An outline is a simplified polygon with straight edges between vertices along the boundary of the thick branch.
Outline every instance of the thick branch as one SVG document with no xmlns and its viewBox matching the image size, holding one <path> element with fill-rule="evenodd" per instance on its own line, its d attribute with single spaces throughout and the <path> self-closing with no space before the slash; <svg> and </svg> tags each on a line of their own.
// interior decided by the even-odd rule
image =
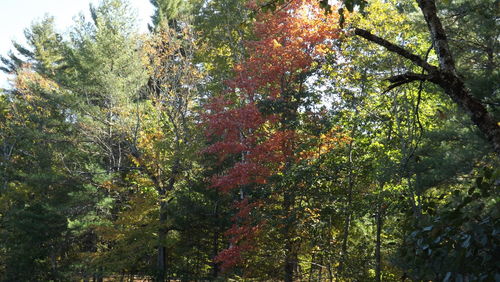
<svg viewBox="0 0 500 282">
<path fill-rule="evenodd" d="M 367 40 L 386 48 L 387 50 L 397 54 L 409 60 L 426 70 L 427 72 L 432 73 L 437 71 L 436 67 L 431 65 L 424 60 L 418 56 L 408 51 L 403 48 L 373 34 L 366 30 L 358 28 L 355 28 L 354 33 L 359 36 Z"/>
<path fill-rule="evenodd" d="M 419 74 L 411 72 L 406 73 L 390 77 L 386 79 L 388 81 L 392 83 L 396 83 L 404 81 L 406 82 L 421 81 L 427 81 L 432 79 L 432 76 L 424 74 Z"/>
<path fill-rule="evenodd" d="M 387 92 L 395 88 L 408 83 L 415 81 L 429 81 L 433 78 L 431 75 L 412 73 L 413 72 L 410 72 L 390 77 L 386 79 L 384 79 L 392 83 L 387 89 L 385 92 Z"/>
</svg>

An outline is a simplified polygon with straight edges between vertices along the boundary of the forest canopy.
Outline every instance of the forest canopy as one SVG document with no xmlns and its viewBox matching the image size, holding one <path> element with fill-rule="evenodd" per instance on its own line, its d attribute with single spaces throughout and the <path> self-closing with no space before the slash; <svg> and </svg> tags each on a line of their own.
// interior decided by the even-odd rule
<svg viewBox="0 0 500 282">
<path fill-rule="evenodd" d="M 495 0 L 410 1 L 354 0 L 149 0 L 154 7 L 148 32 L 138 32 L 136 15 L 126 0 L 103 0 L 89 9 L 90 17 L 80 16 L 66 32 L 58 31 L 53 17 L 44 17 L 25 30 L 26 44 L 14 42 L 10 52 L 1 56 L 0 70 L 10 75 L 9 88 L 0 90 L 0 281 L 183 281 L 500 281 L 500 139 L 499 2 Z"/>
</svg>

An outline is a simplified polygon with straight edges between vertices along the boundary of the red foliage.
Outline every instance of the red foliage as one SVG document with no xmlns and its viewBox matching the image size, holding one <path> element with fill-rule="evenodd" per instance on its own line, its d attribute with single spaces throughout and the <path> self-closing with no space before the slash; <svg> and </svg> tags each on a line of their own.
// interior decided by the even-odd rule
<svg viewBox="0 0 500 282">
<path fill-rule="evenodd" d="M 281 118 L 277 115 L 262 115 L 255 104 L 262 99 L 278 99 L 284 91 L 298 90 L 297 75 L 310 70 L 315 61 L 320 61 L 339 35 L 337 18 L 333 15 L 325 15 L 319 7 L 316 0 L 293 0 L 273 13 L 267 13 L 258 15 L 254 30 L 258 40 L 246 43 L 249 53 L 249 57 L 235 67 L 235 79 L 226 82 L 239 99 L 237 103 L 223 97 L 214 98 L 209 106 L 205 122 L 207 126 L 207 136 L 215 138 L 215 143 L 207 148 L 204 152 L 216 154 L 221 161 L 232 155 L 240 154 L 241 160 L 223 174 L 212 177 L 212 186 L 226 192 L 244 185 L 266 183 L 267 178 L 283 169 L 285 162 L 294 158 L 293 153 L 297 135 L 294 131 L 280 128 Z M 251 246 L 245 242 L 255 235 L 255 226 L 251 227 L 249 222 L 241 219 L 254 207 L 244 200 L 239 207 L 238 222 L 226 234 L 231 237 L 231 247 L 221 252 L 215 260 L 223 263 L 224 268 L 233 266 L 240 262 L 240 255 Z"/>
<path fill-rule="evenodd" d="M 258 41 L 249 42 L 247 45 L 251 51 L 249 58 L 236 67 L 237 76 L 229 85 L 243 90 L 251 98 L 265 87 L 267 92 L 261 94 L 273 97 L 278 97 L 284 85 L 292 82 L 297 74 L 309 70 L 315 59 L 320 59 L 339 36 L 338 21 L 334 15 L 325 15 L 318 5 L 318 1 L 310 0 L 293 0 L 275 12 L 260 15 L 255 25 L 255 33 L 259 37 Z"/>
<path fill-rule="evenodd" d="M 238 265 L 242 260 L 241 254 L 252 249 L 255 245 L 254 240 L 258 235 L 263 223 L 252 225 L 249 219 L 249 215 L 253 209 L 257 208 L 261 204 L 258 202 L 250 203 L 247 198 L 242 201 L 235 203 L 235 207 L 239 209 L 239 212 L 234 216 L 233 220 L 238 222 L 241 224 L 234 224 L 230 229 L 225 232 L 225 235 L 230 238 L 230 247 L 220 252 L 213 260 L 221 264 L 221 270 L 224 271 Z"/>
</svg>

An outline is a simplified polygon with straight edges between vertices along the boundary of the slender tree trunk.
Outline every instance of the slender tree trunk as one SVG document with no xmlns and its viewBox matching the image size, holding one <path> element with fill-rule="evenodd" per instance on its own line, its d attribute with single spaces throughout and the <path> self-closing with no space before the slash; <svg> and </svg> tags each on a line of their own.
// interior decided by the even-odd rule
<svg viewBox="0 0 500 282">
<path fill-rule="evenodd" d="M 351 220 L 352 212 L 352 196 L 354 183 L 353 174 L 352 169 L 353 171 L 353 162 L 352 158 L 353 146 L 353 141 L 351 140 L 349 144 L 349 148 L 348 155 L 349 153 L 348 178 L 348 193 L 347 204 L 345 214 L 345 220 L 342 241 L 341 253 L 341 257 L 339 262 L 338 271 L 340 275 L 343 270 L 345 262 L 347 258 L 347 249 L 349 232 Z M 355 128 L 352 130 L 352 134 L 354 137 Z"/>
<path fill-rule="evenodd" d="M 11 156 L 14 149 L 15 143 L 9 146 L 7 143 L 7 141 L 6 141 L 2 144 L 3 150 L 3 160 L 2 160 L 4 164 L 3 175 L 4 180 L 3 183 L 3 190 L 5 191 L 7 188 L 9 181 L 8 173 L 8 169 L 9 165 L 8 164 L 10 161 Z"/>
<path fill-rule="evenodd" d="M 142 156 L 137 150 L 133 150 L 132 154 L 136 159 L 138 161 L 141 168 L 148 176 L 153 183 L 159 195 L 158 202 L 159 200 L 159 219 L 158 240 L 156 264 L 156 268 L 155 279 L 157 282 L 161 282 L 165 281 L 166 269 L 166 250 L 165 241 L 168 230 L 166 226 L 167 218 L 167 201 L 166 197 L 167 191 L 172 190 L 175 183 L 175 178 L 178 162 L 174 162 L 170 175 L 171 175 L 168 185 L 168 187 L 164 187 L 160 171 L 154 172 L 152 171 L 143 163 Z"/>
<path fill-rule="evenodd" d="M 292 282 L 294 277 L 294 271 L 297 261 L 297 257 L 295 251 L 293 240 L 293 230 L 295 221 L 291 214 L 295 199 L 292 191 L 286 190 L 285 189 L 284 196 L 283 208 L 286 214 L 286 220 L 284 233 L 285 247 L 285 254 L 284 277 L 284 282 Z"/>
<path fill-rule="evenodd" d="M 341 274 L 342 273 L 344 269 L 344 265 L 347 258 L 347 251 L 348 239 L 350 227 L 352 213 L 350 210 L 352 196 L 351 195 L 352 192 L 350 190 L 348 198 L 348 207 L 346 208 L 350 209 L 346 212 L 346 218 L 345 218 L 343 234 L 342 240 L 341 255 L 339 263 L 338 270 L 339 274 Z"/>
<path fill-rule="evenodd" d="M 219 206 L 218 201 L 216 201 L 215 206 L 214 212 L 215 222 L 215 230 L 213 235 L 212 244 L 212 257 L 215 258 L 219 252 L 219 239 L 220 235 L 219 224 Z M 212 274 L 213 280 L 217 278 L 219 274 L 219 264 L 214 260 L 212 263 Z"/>
<path fill-rule="evenodd" d="M 86 248 L 89 252 L 93 253 L 97 253 L 97 246 L 99 238 L 95 232 L 96 231 L 91 231 L 89 235 L 88 236 L 90 237 L 87 245 Z M 91 269 L 92 273 L 89 273 L 89 274 L 94 282 L 102 281 L 102 272 L 100 267 L 99 267 L 95 269 Z"/>
<path fill-rule="evenodd" d="M 285 267 L 284 271 L 285 271 L 284 281 L 287 282 L 293 282 L 294 272 L 295 260 L 292 253 L 292 244 L 289 242 L 287 242 L 286 247 Z"/>
<path fill-rule="evenodd" d="M 322 277 L 323 267 L 320 267 L 319 270 L 318 278 L 319 280 L 317 281 L 322 281 Z M 322 254 L 321 257 L 321 261 L 320 259 L 321 263 L 321 266 L 325 265 L 323 263 L 323 259 L 324 261 Z"/>
<path fill-rule="evenodd" d="M 296 261 L 296 258 L 294 254 L 293 245 L 291 236 L 287 236 L 286 235 L 285 242 L 286 240 L 285 247 L 285 255 L 284 276 L 284 281 L 287 282 L 291 282 L 293 281 L 294 273 L 294 269 Z M 290 233 L 286 234 L 290 235 Z"/>
<path fill-rule="evenodd" d="M 57 265 L 56 253 L 53 246 L 51 251 L 50 258 L 51 264 L 51 268 L 52 272 L 51 275 L 53 280 L 56 281 L 58 280 Z"/>
<path fill-rule="evenodd" d="M 157 281 L 165 281 L 167 274 L 168 276 L 167 265 L 167 255 L 165 243 L 168 231 L 167 225 L 167 206 L 166 193 L 166 189 L 162 189 L 160 195 L 160 200 L 161 198 L 159 212 L 160 212 L 159 217 L 159 224 L 160 226 L 158 232 L 159 232 L 158 237 L 159 244 L 158 247 L 157 264 L 157 268 L 158 272 Z M 171 185 L 173 188 L 173 180 Z"/>
<path fill-rule="evenodd" d="M 167 215 L 166 211 L 167 207 L 166 198 L 165 200 L 166 193 L 165 189 L 160 189 L 159 194 L 160 198 L 159 217 L 159 224 L 158 237 L 157 260 L 157 282 L 161 282 L 165 281 L 166 269 L 166 248 L 165 243 L 167 232 L 166 223 L 167 219 Z"/>
<path fill-rule="evenodd" d="M 159 191 L 160 206 L 159 213 L 159 226 L 160 224 L 158 239 L 159 243 L 158 247 L 157 262 L 157 281 L 165 281 L 166 276 L 168 276 L 167 261 L 167 255 L 165 243 L 166 237 L 168 232 L 167 223 L 167 206 L 168 202 L 166 198 L 168 191 L 173 191 L 177 174 L 178 174 L 180 167 L 180 162 L 177 158 L 173 163 L 170 174 L 168 185 L 165 187 L 160 186 L 158 191 Z"/>
<path fill-rule="evenodd" d="M 379 282 L 381 281 L 381 236 L 383 220 L 382 207 L 381 202 L 377 203 L 376 222 L 376 246 L 375 250 L 376 270 L 376 281 Z"/>
</svg>

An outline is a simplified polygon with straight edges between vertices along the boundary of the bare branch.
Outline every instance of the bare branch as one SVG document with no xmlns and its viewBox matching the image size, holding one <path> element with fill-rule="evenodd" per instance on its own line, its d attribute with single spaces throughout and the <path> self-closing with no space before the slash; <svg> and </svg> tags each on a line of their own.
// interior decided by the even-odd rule
<svg viewBox="0 0 500 282">
<path fill-rule="evenodd" d="M 434 76 L 424 74 L 420 74 L 409 72 L 406 73 L 390 77 L 386 79 L 384 79 L 392 83 L 387 89 L 384 93 L 388 92 L 393 89 L 402 85 L 415 81 L 430 81 L 433 77 Z"/>
<path fill-rule="evenodd" d="M 386 79 L 388 81 L 392 83 L 395 83 L 404 81 L 408 82 L 419 81 L 428 81 L 432 79 L 431 75 L 412 73 L 414 72 L 408 72 L 406 73 L 390 77 Z"/>
<path fill-rule="evenodd" d="M 437 67 L 431 65 L 424 60 L 420 57 L 408 51 L 403 48 L 373 34 L 366 30 L 358 28 L 355 28 L 354 31 L 355 34 L 367 40 L 377 44 L 387 49 L 387 50 L 397 54 L 411 61 L 424 69 L 429 73 L 433 73 L 438 71 Z"/>
</svg>

